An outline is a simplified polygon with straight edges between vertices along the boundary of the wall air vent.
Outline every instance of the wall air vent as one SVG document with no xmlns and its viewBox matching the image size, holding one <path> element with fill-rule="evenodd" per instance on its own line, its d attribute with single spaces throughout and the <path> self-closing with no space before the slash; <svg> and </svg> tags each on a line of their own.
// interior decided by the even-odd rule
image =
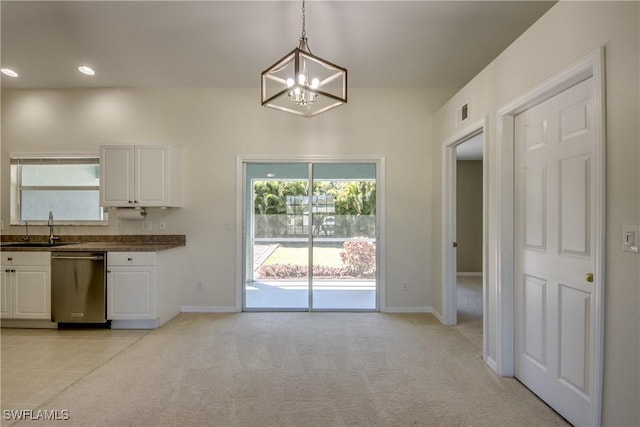
<svg viewBox="0 0 640 427">
<path fill-rule="evenodd" d="M 458 126 L 465 122 L 468 119 L 469 115 L 469 102 L 467 101 L 461 106 L 456 110 L 456 118 L 455 116 L 456 122 L 456 126 Z"/>
</svg>

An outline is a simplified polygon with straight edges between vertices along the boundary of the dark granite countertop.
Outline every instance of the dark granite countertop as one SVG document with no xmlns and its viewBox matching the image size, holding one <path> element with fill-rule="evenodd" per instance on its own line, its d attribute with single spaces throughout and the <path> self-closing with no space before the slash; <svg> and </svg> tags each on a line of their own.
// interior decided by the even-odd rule
<svg viewBox="0 0 640 427">
<path fill-rule="evenodd" d="M 46 243 L 48 236 L 35 235 L 30 237 L 29 242 L 35 246 L 11 246 L 11 243 L 23 243 L 22 236 L 18 235 L 3 235 L 0 246 L 0 251 L 38 251 L 42 252 L 63 251 L 69 252 L 94 251 L 126 252 L 130 251 L 143 252 L 155 252 L 180 247 L 186 245 L 186 235 L 95 235 L 91 236 L 83 235 L 60 235 L 59 244 L 52 246 L 38 246 L 37 244 Z"/>
</svg>

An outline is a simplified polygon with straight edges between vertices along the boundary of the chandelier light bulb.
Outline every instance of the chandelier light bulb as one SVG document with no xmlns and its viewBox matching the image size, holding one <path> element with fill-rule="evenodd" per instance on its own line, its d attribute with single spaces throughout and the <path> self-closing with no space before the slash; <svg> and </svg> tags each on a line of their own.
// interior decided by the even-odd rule
<svg viewBox="0 0 640 427">
<path fill-rule="evenodd" d="M 287 87 L 291 88 L 294 84 L 295 83 L 293 78 L 288 78 L 286 82 L 287 83 Z"/>
<path fill-rule="evenodd" d="M 311 82 L 310 88 L 311 87 L 313 89 L 317 89 L 319 87 L 320 83 L 319 79 L 317 78 L 313 78 Z"/>
</svg>

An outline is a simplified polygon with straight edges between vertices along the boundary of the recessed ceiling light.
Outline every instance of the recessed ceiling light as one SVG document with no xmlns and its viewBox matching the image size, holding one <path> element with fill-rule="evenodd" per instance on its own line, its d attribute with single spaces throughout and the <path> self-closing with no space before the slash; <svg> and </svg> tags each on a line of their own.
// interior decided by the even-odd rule
<svg viewBox="0 0 640 427">
<path fill-rule="evenodd" d="M 3 74 L 10 77 L 18 77 L 18 72 L 17 74 L 14 70 L 6 68 L 1 68 L 0 70 L 2 73 Z"/>
<path fill-rule="evenodd" d="M 78 67 L 78 69 L 80 72 L 86 75 L 92 76 L 95 75 L 95 71 L 91 68 L 87 66 L 82 66 Z"/>
</svg>

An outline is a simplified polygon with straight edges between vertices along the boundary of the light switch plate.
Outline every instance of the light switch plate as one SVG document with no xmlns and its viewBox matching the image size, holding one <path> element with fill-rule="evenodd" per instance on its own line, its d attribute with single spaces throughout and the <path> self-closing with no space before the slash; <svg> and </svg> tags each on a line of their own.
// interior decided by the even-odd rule
<svg viewBox="0 0 640 427">
<path fill-rule="evenodd" d="M 141 229 L 144 231 L 152 231 L 152 221 L 142 221 Z"/>
<path fill-rule="evenodd" d="M 640 227 L 637 225 L 623 225 L 622 236 L 622 250 L 626 252 L 640 253 Z"/>
</svg>

